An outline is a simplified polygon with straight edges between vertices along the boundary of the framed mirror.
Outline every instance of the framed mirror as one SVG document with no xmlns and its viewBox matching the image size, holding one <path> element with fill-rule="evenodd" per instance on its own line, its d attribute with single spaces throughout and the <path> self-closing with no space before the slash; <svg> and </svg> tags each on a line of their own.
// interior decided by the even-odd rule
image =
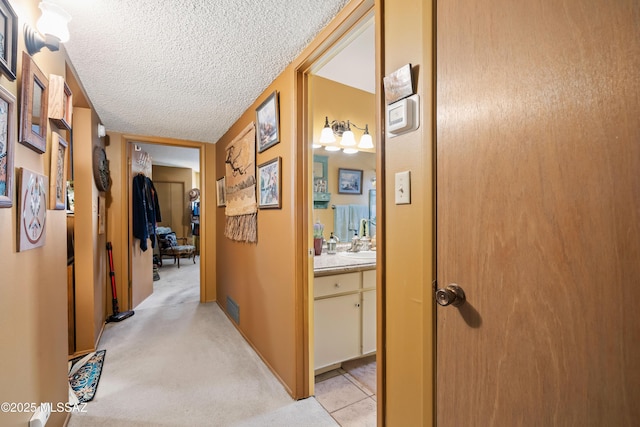
<svg viewBox="0 0 640 427">
<path fill-rule="evenodd" d="M 19 142 L 37 152 L 43 154 L 46 150 L 46 143 L 48 112 L 48 80 L 42 72 L 32 60 L 31 56 L 23 52 L 21 104 L 20 113 L 20 133 Z"/>
</svg>

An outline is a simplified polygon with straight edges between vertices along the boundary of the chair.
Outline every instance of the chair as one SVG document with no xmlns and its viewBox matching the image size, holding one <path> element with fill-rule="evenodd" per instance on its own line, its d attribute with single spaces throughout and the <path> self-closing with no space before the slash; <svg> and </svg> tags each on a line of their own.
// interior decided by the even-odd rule
<svg viewBox="0 0 640 427">
<path fill-rule="evenodd" d="M 158 237 L 160 261 L 160 267 L 162 264 L 162 257 L 169 257 L 174 259 L 174 265 L 177 261 L 178 268 L 180 268 L 180 258 L 185 257 L 189 258 L 193 257 L 193 261 L 195 265 L 195 246 L 187 244 L 187 238 L 183 237 L 177 237 L 175 232 L 171 231 L 164 233 L 158 233 Z"/>
</svg>

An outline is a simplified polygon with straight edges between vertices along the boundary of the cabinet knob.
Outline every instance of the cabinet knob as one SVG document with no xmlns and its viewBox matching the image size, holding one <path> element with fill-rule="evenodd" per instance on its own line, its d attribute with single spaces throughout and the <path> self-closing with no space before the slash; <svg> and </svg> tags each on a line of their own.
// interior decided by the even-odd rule
<svg viewBox="0 0 640 427">
<path fill-rule="evenodd" d="M 335 283 L 334 287 L 335 285 L 335 288 L 340 288 L 340 284 L 339 283 Z"/>
<path fill-rule="evenodd" d="M 355 306 L 357 308 L 361 307 L 360 306 L 360 303 L 356 303 Z"/>
</svg>

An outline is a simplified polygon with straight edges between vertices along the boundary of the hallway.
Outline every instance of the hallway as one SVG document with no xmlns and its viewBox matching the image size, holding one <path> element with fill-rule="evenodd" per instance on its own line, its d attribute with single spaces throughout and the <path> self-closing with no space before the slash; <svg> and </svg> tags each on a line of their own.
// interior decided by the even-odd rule
<svg viewBox="0 0 640 427">
<path fill-rule="evenodd" d="M 221 426 L 337 426 L 335 422 L 314 397 L 295 402 L 234 327 L 216 303 L 200 304 L 198 278 L 200 264 L 186 263 L 179 269 L 168 261 L 159 271 L 161 280 L 154 282 L 154 294 L 137 307 L 134 316 L 120 323 L 107 324 L 98 348 L 107 350 L 102 375 L 94 400 L 88 403 L 85 413 L 72 414 L 68 427 L 87 426 Z"/>
</svg>

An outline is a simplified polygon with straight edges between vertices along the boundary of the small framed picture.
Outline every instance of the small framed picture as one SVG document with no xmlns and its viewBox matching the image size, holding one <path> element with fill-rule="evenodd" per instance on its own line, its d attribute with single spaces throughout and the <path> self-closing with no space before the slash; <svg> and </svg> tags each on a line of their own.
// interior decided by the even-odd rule
<svg viewBox="0 0 640 427">
<path fill-rule="evenodd" d="M 226 197 L 225 178 L 224 176 L 216 181 L 217 187 L 217 207 L 226 206 Z"/>
<path fill-rule="evenodd" d="M 338 194 L 362 194 L 362 186 L 363 170 L 351 169 L 347 169 L 339 168 L 338 175 Z"/>
<path fill-rule="evenodd" d="M 54 132 L 51 132 L 51 170 L 49 174 L 49 205 L 51 209 L 58 210 L 66 209 L 67 203 L 67 149 L 69 145 L 61 136 Z"/>
<path fill-rule="evenodd" d="M 18 18 L 11 6 L 9 0 L 0 0 L 0 70 L 10 81 L 14 81 L 16 78 L 18 34 Z"/>
<path fill-rule="evenodd" d="M 0 85 L 0 208 L 12 207 L 12 200 L 14 184 L 13 183 L 14 170 L 15 128 L 15 118 L 16 98 L 7 90 Z"/>
<path fill-rule="evenodd" d="M 411 64 L 407 64 L 385 77 L 383 79 L 386 104 L 391 104 L 399 100 L 414 94 L 414 92 L 411 69 Z"/>
<path fill-rule="evenodd" d="M 68 143 L 58 134 L 52 131 L 51 162 L 50 176 L 49 180 L 50 186 L 49 190 L 50 194 L 50 208 L 54 210 L 64 210 L 66 207 L 66 193 L 67 155 Z"/>
<path fill-rule="evenodd" d="M 46 145 L 48 114 L 48 80 L 32 59 L 30 55 L 23 51 L 21 104 L 20 113 L 20 133 L 19 142 L 37 152 L 43 154 L 46 150 Z"/>
<path fill-rule="evenodd" d="M 281 157 L 277 157 L 258 166 L 259 201 L 258 205 L 260 209 L 273 208 L 277 208 L 278 209 L 282 207 L 281 194 Z"/>
<path fill-rule="evenodd" d="M 257 127 L 256 131 L 258 150 L 259 154 L 279 142 L 279 116 L 278 95 L 276 90 L 256 109 L 256 119 Z"/>
<path fill-rule="evenodd" d="M 106 212 L 106 197 L 103 195 L 99 195 L 98 198 L 98 234 L 105 234 Z"/>
</svg>

